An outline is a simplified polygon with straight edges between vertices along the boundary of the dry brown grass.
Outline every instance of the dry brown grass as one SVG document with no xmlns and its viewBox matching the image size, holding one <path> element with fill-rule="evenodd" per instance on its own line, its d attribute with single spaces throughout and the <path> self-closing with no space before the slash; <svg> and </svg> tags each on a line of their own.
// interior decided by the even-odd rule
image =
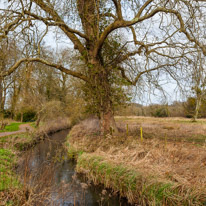
<svg viewBox="0 0 206 206">
<path fill-rule="evenodd" d="M 4 191 L 0 191 L 0 205 L 3 206 L 8 205 L 8 202 L 12 204 L 9 205 L 23 206 L 26 201 L 26 196 L 23 190 L 17 189 L 11 188 L 13 189 L 11 189 Z"/>
<path fill-rule="evenodd" d="M 141 126 L 143 129 L 144 137 L 147 138 L 156 138 L 165 139 L 166 136 L 169 140 L 196 142 L 201 143 L 205 143 L 206 139 L 206 119 L 201 119 L 196 122 L 192 122 L 191 119 L 183 118 L 165 118 L 143 117 L 122 117 L 118 116 L 120 117 L 116 117 L 116 119 L 118 126 L 122 128 L 126 128 L 127 123 L 129 126 L 130 131 L 134 131 L 132 135 L 134 135 L 138 136 L 139 134 L 138 130 Z M 136 130 L 136 134 L 134 134 L 135 128 Z"/>
<path fill-rule="evenodd" d="M 70 119 L 66 118 L 59 118 L 54 120 L 48 121 L 46 122 L 39 127 L 37 131 L 35 131 L 35 135 L 38 136 L 48 134 L 46 135 L 51 134 L 55 132 L 60 131 L 64 129 L 67 129 L 71 127 L 71 123 Z"/>
<path fill-rule="evenodd" d="M 143 122 L 132 119 L 133 124 L 129 124 L 130 132 L 128 136 L 125 133 L 123 128 L 122 131 L 118 136 L 108 136 L 104 138 L 100 137 L 98 129 L 95 125 L 98 125 L 98 120 L 86 121 L 78 125 L 74 126 L 69 135 L 68 141 L 73 150 L 82 151 L 98 156 L 103 157 L 109 162 L 122 165 L 137 171 L 147 177 L 155 175 L 156 178 L 162 181 L 170 181 L 189 191 L 195 191 L 197 195 L 206 198 L 206 149 L 205 145 L 197 146 L 191 143 L 171 141 L 167 141 L 156 138 L 144 139 L 142 142 L 139 137 L 137 123 L 141 124 L 143 128 L 143 131 L 147 130 L 152 133 L 156 133 L 151 137 L 155 137 L 161 134 L 165 134 L 165 129 L 172 138 L 175 133 L 179 138 L 183 134 L 187 136 L 191 135 L 188 130 L 193 134 L 199 133 L 204 134 L 205 128 L 205 124 L 186 123 L 172 122 L 170 119 L 170 124 L 168 124 L 168 119 L 165 121 L 154 118 L 145 118 Z M 131 120 L 124 120 L 125 122 L 118 120 L 118 124 L 124 128 L 126 122 L 127 124 Z"/>
</svg>

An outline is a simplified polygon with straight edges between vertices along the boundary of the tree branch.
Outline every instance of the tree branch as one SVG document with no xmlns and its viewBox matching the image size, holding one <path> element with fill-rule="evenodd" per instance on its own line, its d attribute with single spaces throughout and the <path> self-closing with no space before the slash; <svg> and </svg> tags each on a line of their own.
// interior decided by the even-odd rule
<svg viewBox="0 0 206 206">
<path fill-rule="evenodd" d="M 75 32 L 77 30 L 73 30 L 66 25 L 65 23 L 57 13 L 52 7 L 49 7 L 49 5 L 44 3 L 42 0 L 33 0 L 38 6 L 52 17 L 55 22 L 58 22 L 58 25 L 61 30 L 67 35 L 74 45 L 75 48 L 83 55 L 85 55 L 85 48 L 78 38 L 76 37 Z M 79 33 L 81 36 L 80 32 Z"/>
<path fill-rule="evenodd" d="M 4 72 L 3 71 L 0 75 L 2 77 L 8 76 L 14 72 L 22 63 L 27 62 L 38 62 L 51 67 L 58 69 L 58 70 L 63 72 L 67 74 L 80 79 L 84 81 L 89 82 L 89 80 L 86 76 L 81 73 L 77 72 L 67 69 L 61 65 L 55 64 L 56 63 L 51 63 L 43 59 L 39 58 L 24 58 L 18 61 L 11 67 L 10 67 L 8 71 Z"/>
<path fill-rule="evenodd" d="M 35 18 L 35 19 L 39 20 L 43 22 L 48 26 L 61 26 L 66 28 L 67 30 L 68 31 L 72 33 L 76 34 L 82 38 L 86 39 L 87 41 L 88 39 L 88 37 L 84 34 L 77 30 L 73 29 L 69 27 L 63 22 L 59 22 L 53 21 L 54 22 L 49 22 L 49 20 L 54 20 L 51 18 L 44 18 L 28 11 L 25 11 L 24 13 Z"/>
<path fill-rule="evenodd" d="M 117 15 L 119 20 L 122 20 L 123 19 L 122 15 L 121 6 L 120 0 L 112 0 L 115 6 Z"/>
<path fill-rule="evenodd" d="M 180 32 L 184 33 L 189 41 L 194 43 L 201 48 L 202 51 L 205 56 L 206 56 L 206 47 L 202 45 L 199 41 L 191 36 L 186 30 L 185 25 L 183 19 L 181 15 L 178 11 L 172 9 L 168 9 L 161 7 L 158 8 L 153 10 L 153 11 L 146 15 L 140 18 L 139 19 L 137 15 L 130 23 L 128 21 L 128 24 L 132 24 L 129 26 L 131 26 L 137 23 L 150 18 L 154 16 L 156 14 L 160 12 L 162 12 L 168 14 L 168 13 L 173 14 L 176 16 L 180 24 Z"/>
<path fill-rule="evenodd" d="M 136 16 L 136 18 L 139 18 L 143 12 L 146 7 L 153 2 L 153 0 L 149 0 L 147 1 L 146 1 L 144 5 L 141 7 Z"/>
<path fill-rule="evenodd" d="M 149 73 L 153 71 L 159 70 L 160 68 L 167 67 L 174 67 L 179 61 L 179 60 L 173 64 L 166 64 L 160 65 L 151 69 L 150 69 L 140 72 L 139 73 L 133 81 L 128 78 L 125 72 L 125 69 L 121 67 L 116 68 L 121 71 L 121 74 L 124 79 L 129 83 L 130 83 L 130 84 L 135 86 L 140 78 L 140 77 L 146 73 Z"/>
<path fill-rule="evenodd" d="M 0 35 L 0 38 L 6 38 L 10 30 L 11 31 L 15 25 L 19 24 L 20 20 L 21 20 L 21 16 L 19 15 L 15 20 L 11 22 L 6 25 L 5 25 L 4 29 L 5 30 L 0 32 L 4 34 Z"/>
</svg>

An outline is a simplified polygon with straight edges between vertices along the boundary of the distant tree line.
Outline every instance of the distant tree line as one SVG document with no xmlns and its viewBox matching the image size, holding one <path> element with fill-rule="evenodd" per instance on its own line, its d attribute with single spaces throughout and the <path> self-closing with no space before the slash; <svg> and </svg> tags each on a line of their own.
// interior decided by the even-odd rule
<svg viewBox="0 0 206 206">
<path fill-rule="evenodd" d="M 148 106 L 144 106 L 140 104 L 134 103 L 129 103 L 124 106 L 119 107 L 116 111 L 116 115 L 133 116 L 143 116 L 164 117 L 182 117 L 193 118 L 195 114 L 196 106 L 197 101 L 195 97 L 189 97 L 188 96 L 187 101 L 183 102 L 174 101 L 171 105 L 165 104 L 151 104 Z M 200 107 L 198 115 L 198 118 L 206 118 L 206 99 L 203 99 Z"/>
</svg>

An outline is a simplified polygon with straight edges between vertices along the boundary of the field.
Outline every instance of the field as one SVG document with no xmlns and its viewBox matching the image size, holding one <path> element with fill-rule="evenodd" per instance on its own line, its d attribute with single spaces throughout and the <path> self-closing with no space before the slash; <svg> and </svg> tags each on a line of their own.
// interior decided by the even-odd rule
<svg viewBox="0 0 206 206">
<path fill-rule="evenodd" d="M 128 125 L 130 133 L 132 133 L 132 135 L 139 135 L 138 130 L 141 126 L 142 127 L 145 139 L 146 138 L 161 139 L 165 140 L 165 138 L 170 141 L 189 142 L 203 145 L 206 144 L 206 119 L 201 119 L 196 122 L 192 122 L 191 119 L 183 118 L 163 118 L 143 117 L 120 117 L 120 116 L 115 118 L 120 128 L 126 128 L 126 125 Z M 134 133 L 137 132 L 136 134 Z"/>
<path fill-rule="evenodd" d="M 194 124 L 189 119 L 177 118 L 161 118 L 139 117 L 116 117 L 117 124 L 121 131 L 118 135 L 111 134 L 103 138 L 98 135 L 98 120 L 88 120 L 76 126 L 72 129 L 68 138 L 68 143 L 72 151 L 80 154 L 77 159 L 77 171 L 81 173 L 85 173 L 87 177 L 97 184 L 101 183 L 107 187 L 117 191 L 123 196 L 127 197 L 130 203 L 136 203 L 142 205 L 203 205 L 206 200 L 206 132 L 206 120 L 200 120 Z M 140 127 L 143 134 L 141 139 Z"/>
</svg>

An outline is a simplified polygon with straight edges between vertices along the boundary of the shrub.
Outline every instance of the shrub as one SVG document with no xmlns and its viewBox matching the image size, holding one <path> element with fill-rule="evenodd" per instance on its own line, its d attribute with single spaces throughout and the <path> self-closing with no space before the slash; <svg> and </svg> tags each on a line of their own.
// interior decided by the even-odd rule
<svg viewBox="0 0 206 206">
<path fill-rule="evenodd" d="M 24 122 L 29 122 L 37 120 L 36 119 L 36 112 L 32 110 L 27 110 L 22 113 L 17 113 L 16 117 L 15 118 L 16 121 L 21 121 L 22 120 Z"/>
<path fill-rule="evenodd" d="M 157 117 L 168 117 L 169 115 L 168 109 L 164 107 L 159 107 L 161 108 L 157 108 L 152 114 L 152 116 Z"/>
<path fill-rule="evenodd" d="M 9 110 L 4 110 L 3 115 L 4 118 L 12 118 L 13 115 L 11 111 Z"/>
</svg>

